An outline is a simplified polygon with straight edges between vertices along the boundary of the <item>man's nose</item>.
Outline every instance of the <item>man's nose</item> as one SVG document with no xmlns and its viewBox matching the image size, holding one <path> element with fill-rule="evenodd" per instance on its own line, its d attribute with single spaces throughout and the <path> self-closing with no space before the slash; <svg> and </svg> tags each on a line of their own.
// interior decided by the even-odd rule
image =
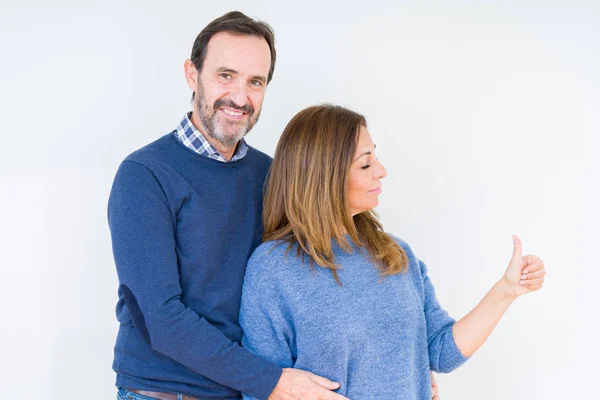
<svg viewBox="0 0 600 400">
<path fill-rule="evenodd" d="M 245 84 L 240 82 L 236 84 L 235 88 L 231 91 L 229 97 L 237 106 L 242 107 L 248 104 L 248 93 L 247 88 Z"/>
</svg>

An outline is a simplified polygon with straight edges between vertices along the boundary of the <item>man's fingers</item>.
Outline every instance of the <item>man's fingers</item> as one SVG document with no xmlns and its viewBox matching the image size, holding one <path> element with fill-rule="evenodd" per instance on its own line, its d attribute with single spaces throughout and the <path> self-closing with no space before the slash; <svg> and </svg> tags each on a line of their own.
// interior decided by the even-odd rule
<svg viewBox="0 0 600 400">
<path fill-rule="evenodd" d="M 340 383 L 332 381 L 328 379 L 312 373 L 308 372 L 310 379 L 315 383 L 321 386 L 317 391 L 318 393 L 316 398 L 322 400 L 349 400 L 345 397 L 332 391 L 337 389 L 340 387 Z"/>
<path fill-rule="evenodd" d="M 339 388 L 340 384 L 336 382 L 334 382 L 328 379 L 312 373 L 308 372 L 306 373 L 308 373 L 311 380 L 329 390 L 335 390 Z"/>
<path fill-rule="evenodd" d="M 323 400 L 349 400 L 348 398 L 334 392 L 328 391 L 322 395 L 320 395 L 319 394 L 318 399 Z"/>
<path fill-rule="evenodd" d="M 341 395 L 332 391 L 338 388 L 340 384 L 321 377 L 316 375 L 312 375 L 311 379 L 314 383 L 318 385 L 313 388 L 309 391 L 311 396 L 307 398 L 311 398 L 322 400 L 349 400 L 348 398 Z M 328 381 L 330 386 L 335 385 L 331 390 L 326 386 L 319 383 L 312 379 L 315 377 L 319 378 L 323 381 Z"/>
<path fill-rule="evenodd" d="M 270 400 L 308 399 L 331 400 L 348 400 L 347 398 L 332 391 L 339 388 L 340 384 L 332 381 L 328 379 L 303 370 L 288 368 L 284 368 L 280 379 L 275 388 L 269 397 Z"/>
</svg>

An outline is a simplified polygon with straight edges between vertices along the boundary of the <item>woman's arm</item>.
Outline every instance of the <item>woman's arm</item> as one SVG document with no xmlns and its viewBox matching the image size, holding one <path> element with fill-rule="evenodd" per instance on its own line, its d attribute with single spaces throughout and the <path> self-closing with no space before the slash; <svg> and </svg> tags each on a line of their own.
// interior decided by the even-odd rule
<svg viewBox="0 0 600 400">
<path fill-rule="evenodd" d="M 280 303 L 282 295 L 277 292 L 278 286 L 277 280 L 273 273 L 269 277 L 270 265 L 265 265 L 263 258 L 255 254 L 249 259 L 244 280 L 241 301 L 239 320 L 243 333 L 242 343 L 245 348 L 255 354 L 281 367 L 293 367 L 291 343 L 293 331 L 290 326 L 290 320 L 286 314 L 284 305 Z M 244 399 L 254 399 L 254 397 L 244 394 Z"/>
<path fill-rule="evenodd" d="M 513 236 L 514 247 L 513 256 L 505 273 L 501 280 L 497 282 L 475 308 L 464 317 L 454 324 L 452 331 L 457 346 L 465 357 L 470 357 L 487 339 L 513 301 L 523 294 L 535 291 L 541 288 L 544 282 L 545 270 L 543 261 L 537 257 L 532 255 L 522 256 L 522 245 L 520 240 L 517 236 Z"/>
<path fill-rule="evenodd" d="M 280 291 L 281 284 L 276 273 L 277 269 L 268 263 L 259 253 L 268 252 L 263 248 L 259 248 L 248 262 L 243 286 L 240 313 L 240 325 L 243 330 L 243 346 L 255 354 L 281 367 L 282 373 L 280 378 L 270 395 L 268 400 L 283 400 L 301 398 L 314 398 L 332 400 L 347 400 L 347 398 L 334 392 L 341 385 L 307 371 L 292 368 L 296 357 L 295 338 L 295 330 L 293 326 L 291 311 L 285 302 L 285 294 Z M 255 399 L 244 392 L 243 399 Z"/>
</svg>

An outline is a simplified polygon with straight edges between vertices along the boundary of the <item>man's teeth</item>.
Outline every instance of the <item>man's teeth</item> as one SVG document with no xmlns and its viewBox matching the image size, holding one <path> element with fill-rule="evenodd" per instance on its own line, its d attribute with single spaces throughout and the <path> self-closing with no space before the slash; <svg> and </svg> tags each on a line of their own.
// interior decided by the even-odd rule
<svg viewBox="0 0 600 400">
<path fill-rule="evenodd" d="M 223 112 L 229 115 L 235 116 L 239 116 L 243 115 L 243 113 L 227 109 L 223 109 Z"/>
</svg>

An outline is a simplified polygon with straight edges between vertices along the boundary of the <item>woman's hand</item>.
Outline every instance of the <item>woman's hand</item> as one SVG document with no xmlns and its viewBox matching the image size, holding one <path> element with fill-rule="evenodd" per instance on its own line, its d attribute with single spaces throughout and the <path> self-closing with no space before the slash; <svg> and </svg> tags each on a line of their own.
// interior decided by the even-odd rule
<svg viewBox="0 0 600 400">
<path fill-rule="evenodd" d="M 453 335 L 457 346 L 465 357 L 469 357 L 481 347 L 513 301 L 520 295 L 540 289 L 543 285 L 545 273 L 544 264 L 541 259 L 532 255 L 522 256 L 522 245 L 520 240 L 517 236 L 513 236 L 514 248 L 513 255 L 504 276 L 498 281 L 480 302 L 471 312 L 454 324 L 453 329 Z"/>
<path fill-rule="evenodd" d="M 440 398 L 438 394 L 438 387 L 437 382 L 433 374 L 434 373 L 430 371 L 430 375 L 432 388 L 432 400 L 440 400 Z"/>
<path fill-rule="evenodd" d="M 532 255 L 522 256 L 522 244 L 519 238 L 513 234 L 514 251 L 508 267 L 500 283 L 506 295 L 509 299 L 515 299 L 524 294 L 538 290 L 543 286 L 544 280 L 546 273 L 543 261 L 536 256 Z"/>
</svg>

